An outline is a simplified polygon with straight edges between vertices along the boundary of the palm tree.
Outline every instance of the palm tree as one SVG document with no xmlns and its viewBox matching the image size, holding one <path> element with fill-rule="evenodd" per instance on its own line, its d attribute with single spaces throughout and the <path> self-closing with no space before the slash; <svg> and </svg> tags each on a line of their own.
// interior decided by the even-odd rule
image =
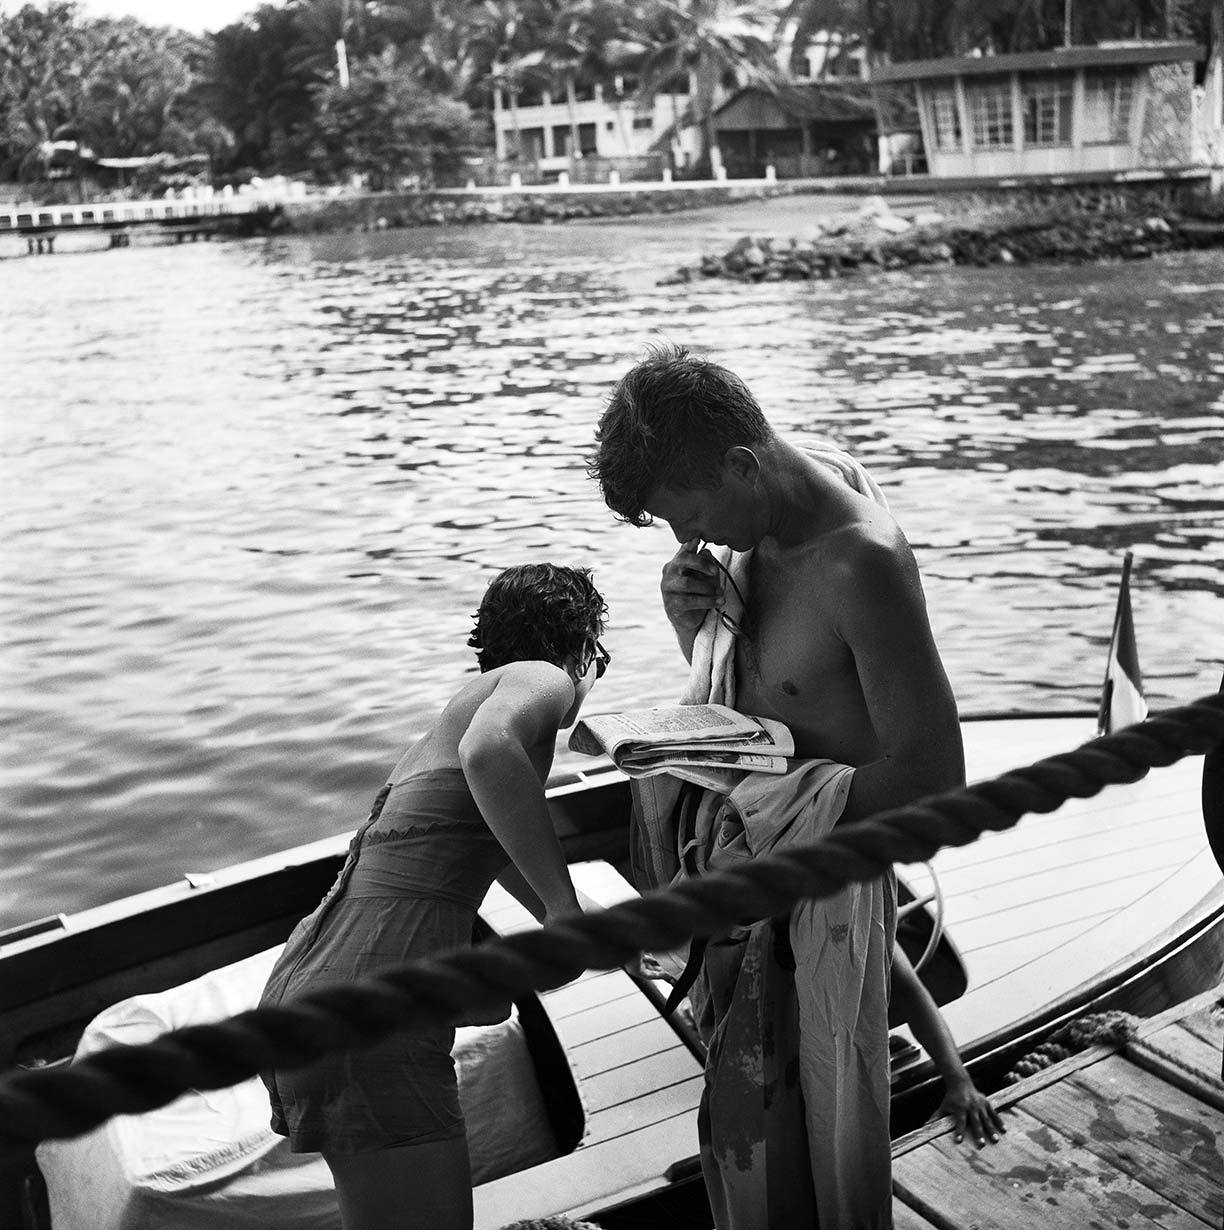
<svg viewBox="0 0 1224 1230">
<path fill-rule="evenodd" d="M 90 56 L 88 32 L 77 20 L 74 4 L 54 2 L 42 10 L 29 3 L 8 17 L 0 13 L 0 164 L 9 160 L 22 176 L 43 174 L 51 143 L 78 120 Z"/>
<path fill-rule="evenodd" d="M 593 84 L 639 64 L 646 50 L 644 45 L 627 36 L 636 19 L 636 12 L 623 0 L 544 0 L 549 23 L 545 36 L 543 64 L 551 79 L 564 78 L 571 133 L 571 147 L 576 152 L 579 148 L 576 108 L 577 83 Z"/>
<path fill-rule="evenodd" d="M 650 0 L 640 19 L 640 36 L 647 49 L 641 68 L 640 95 L 651 98 L 679 75 L 687 75 L 692 83 L 692 108 L 702 135 L 697 169 L 708 173 L 716 143 L 714 112 L 720 88 L 731 79 L 742 85 L 757 83 L 773 89 L 781 80 L 772 43 L 776 25 L 776 8 L 761 0 Z"/>
<path fill-rule="evenodd" d="M 439 8 L 429 29 L 418 43 L 414 58 L 415 66 L 422 83 L 438 94 L 471 103 L 478 101 L 490 66 L 481 46 L 473 40 L 467 13 L 461 5 L 449 4 Z"/>
<path fill-rule="evenodd" d="M 338 44 L 344 43 L 346 57 L 354 61 L 380 55 L 389 47 L 402 48 L 417 41 L 427 33 L 433 20 L 432 7 L 427 0 L 294 0 L 289 6 L 297 32 L 295 65 L 309 72 L 319 81 L 331 80 L 337 61 Z"/>
<path fill-rule="evenodd" d="M 191 153 L 192 137 L 182 119 L 183 106 L 193 86 L 193 76 L 187 60 L 170 30 L 145 28 L 136 18 L 101 19 L 90 26 L 93 60 L 84 91 L 78 125 L 97 153 L 114 156 L 147 155 L 180 146 L 171 152 Z"/>
<path fill-rule="evenodd" d="M 517 105 L 519 92 L 526 86 L 539 83 L 541 78 L 543 33 L 547 26 L 547 15 L 540 0 L 477 0 L 464 9 L 471 44 L 488 68 L 484 83 L 490 96 L 495 89 L 504 89 L 509 100 L 517 150 L 521 155 L 521 134 Z"/>
</svg>

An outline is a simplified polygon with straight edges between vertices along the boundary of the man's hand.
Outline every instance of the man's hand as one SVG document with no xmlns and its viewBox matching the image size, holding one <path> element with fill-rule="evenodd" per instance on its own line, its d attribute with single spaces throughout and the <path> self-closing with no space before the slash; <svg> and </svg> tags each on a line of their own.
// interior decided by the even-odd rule
<svg viewBox="0 0 1224 1230">
<path fill-rule="evenodd" d="M 950 1083 L 937 1114 L 943 1116 L 951 1116 L 956 1122 L 955 1142 L 960 1143 L 967 1131 L 978 1147 L 983 1147 L 987 1140 L 994 1144 L 1005 1130 L 999 1115 L 987 1096 L 981 1093 L 969 1079 Z"/>
<path fill-rule="evenodd" d="M 692 539 L 682 544 L 663 569 L 661 587 L 664 610 L 678 637 L 687 657 L 690 653 L 693 640 L 709 610 L 720 608 L 722 601 L 722 573 L 708 549 L 698 550 L 700 539 Z"/>
</svg>

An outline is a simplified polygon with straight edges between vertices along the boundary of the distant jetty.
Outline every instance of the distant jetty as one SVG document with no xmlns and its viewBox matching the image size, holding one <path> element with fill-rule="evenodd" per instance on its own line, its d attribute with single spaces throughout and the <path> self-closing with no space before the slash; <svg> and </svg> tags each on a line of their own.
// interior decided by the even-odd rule
<svg viewBox="0 0 1224 1230">
<path fill-rule="evenodd" d="M 726 252 L 704 256 L 697 266 L 684 267 L 661 281 L 667 285 L 714 277 L 748 282 L 834 278 L 860 271 L 895 270 L 916 266 L 953 265 L 980 266 L 1143 259 L 1165 251 L 1224 246 L 1224 197 L 1152 192 L 1127 192 L 1114 189 L 1101 193 L 982 194 L 937 199 L 935 206 L 907 214 L 894 211 L 882 196 L 871 197 L 855 210 L 814 222 L 801 236 L 742 236 Z"/>
</svg>

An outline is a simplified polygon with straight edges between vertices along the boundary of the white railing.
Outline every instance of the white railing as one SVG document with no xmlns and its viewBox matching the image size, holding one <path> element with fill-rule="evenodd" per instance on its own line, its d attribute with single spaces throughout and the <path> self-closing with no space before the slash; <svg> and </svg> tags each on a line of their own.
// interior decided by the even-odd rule
<svg viewBox="0 0 1224 1230">
<path fill-rule="evenodd" d="M 204 220 L 225 216 L 247 214 L 274 203 L 271 199 L 260 196 L 234 196 L 191 199 L 161 199 L 103 202 L 48 206 L 20 205 L 0 206 L 0 233 L 35 229 L 122 225 L 154 222 Z"/>
</svg>

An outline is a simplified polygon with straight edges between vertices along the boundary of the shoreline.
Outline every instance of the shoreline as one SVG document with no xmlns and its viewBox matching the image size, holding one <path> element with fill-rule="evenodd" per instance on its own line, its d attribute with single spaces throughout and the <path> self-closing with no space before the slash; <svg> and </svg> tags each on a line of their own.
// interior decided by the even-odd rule
<svg viewBox="0 0 1224 1230">
<path fill-rule="evenodd" d="M 507 223 L 530 225 L 593 225 L 709 212 L 741 216 L 746 224 L 726 227 L 731 246 L 663 277 L 662 285 L 715 277 L 744 281 L 832 278 L 859 271 L 938 265 L 1072 264 L 1115 259 L 1142 259 L 1160 252 L 1224 245 L 1224 195 L 1211 196 L 1202 179 L 1153 175 L 1142 178 L 967 182 L 918 177 L 881 183 L 876 177 L 565 184 L 289 197 L 262 200 L 255 212 L 199 218 L 198 235 L 177 234 L 175 239 L 369 233 L 389 230 L 481 227 Z M 58 239 L 81 251 L 77 238 L 108 236 L 112 248 L 166 233 L 145 223 L 116 220 L 93 227 L 42 227 L 49 253 Z"/>
<path fill-rule="evenodd" d="M 1105 261 L 1146 259 L 1160 253 L 1224 246 L 1224 196 L 1168 191 L 1039 194 L 1026 190 L 1007 193 L 939 196 L 919 209 L 894 210 L 882 196 L 869 197 L 857 208 L 808 225 L 804 232 L 787 235 L 744 234 L 722 253 L 708 255 L 662 279 L 661 284 L 681 284 L 701 278 L 723 278 L 745 282 L 831 279 L 859 272 L 945 265 L 977 266 L 1044 264 L 1075 265 Z"/>
</svg>

